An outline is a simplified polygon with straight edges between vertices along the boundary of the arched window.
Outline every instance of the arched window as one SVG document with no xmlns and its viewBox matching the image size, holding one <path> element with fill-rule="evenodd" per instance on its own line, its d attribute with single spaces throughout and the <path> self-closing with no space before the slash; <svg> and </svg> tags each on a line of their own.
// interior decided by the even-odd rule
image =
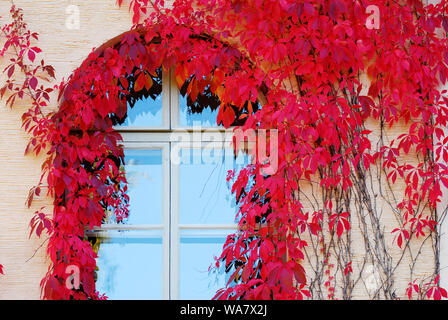
<svg viewBox="0 0 448 320">
<path fill-rule="evenodd" d="M 173 78 L 168 74 L 160 72 L 159 77 L 161 86 L 154 86 L 148 97 L 131 98 L 127 116 L 123 124 L 116 129 L 122 133 L 125 152 L 125 165 L 130 201 L 130 215 L 125 223 L 106 223 L 92 234 L 100 240 L 96 287 L 112 299 L 211 299 L 217 289 L 225 285 L 225 274 L 209 274 L 208 269 L 213 262 L 213 256 L 219 254 L 227 236 L 235 231 L 235 201 L 226 182 L 227 170 L 238 169 L 247 163 L 246 157 L 241 154 L 235 158 L 232 143 L 232 131 L 216 126 L 217 109 L 205 108 L 202 113 L 190 113 L 187 104 L 187 97 L 180 94 Z"/>
</svg>

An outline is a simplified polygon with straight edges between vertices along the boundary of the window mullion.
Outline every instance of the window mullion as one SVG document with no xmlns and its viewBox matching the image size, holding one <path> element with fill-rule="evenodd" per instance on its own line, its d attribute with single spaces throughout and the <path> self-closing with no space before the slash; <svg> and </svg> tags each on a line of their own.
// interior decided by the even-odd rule
<svg viewBox="0 0 448 320">
<path fill-rule="evenodd" d="M 179 173 L 178 172 L 179 168 L 173 164 L 171 157 L 173 145 L 169 137 L 169 166 L 170 170 L 169 183 L 169 194 L 170 198 L 169 215 L 169 228 L 170 234 L 169 239 L 170 243 L 169 250 L 170 263 L 169 268 L 169 299 L 178 299 L 179 263 L 179 238 L 177 225 L 178 223 L 178 201 L 179 197 L 178 182 Z M 169 75 L 169 87 L 168 85 L 169 96 L 170 130 L 178 123 L 178 113 L 174 111 L 178 109 L 174 106 L 176 99 L 175 100 L 173 89 L 172 73 L 170 70 Z"/>
</svg>

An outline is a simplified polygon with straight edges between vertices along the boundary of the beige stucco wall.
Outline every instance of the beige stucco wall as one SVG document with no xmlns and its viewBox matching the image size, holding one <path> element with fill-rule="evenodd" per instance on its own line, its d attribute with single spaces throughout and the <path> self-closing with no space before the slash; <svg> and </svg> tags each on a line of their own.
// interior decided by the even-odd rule
<svg viewBox="0 0 448 320">
<path fill-rule="evenodd" d="M 4 102 L 0 102 L 0 208 L 0 264 L 4 265 L 5 276 L 0 276 L 0 299 L 40 299 L 40 282 L 47 270 L 47 262 L 45 256 L 45 234 L 39 239 L 34 236 L 28 239 L 29 231 L 28 225 L 34 211 L 43 206 L 49 206 L 46 212 L 51 212 L 51 199 L 35 201 L 31 209 L 27 209 L 25 203 L 30 187 L 36 184 L 40 178 L 42 157 L 38 159 L 23 155 L 28 139 L 21 126 L 21 115 L 26 109 L 26 101 L 18 103 L 12 110 L 5 108 Z M 126 3 L 121 9 L 117 7 L 114 0 L 15 0 L 15 4 L 23 9 L 25 20 L 32 30 L 40 34 L 39 46 L 43 51 L 43 57 L 47 64 L 54 65 L 56 72 L 55 84 L 68 77 L 71 73 L 86 57 L 93 47 L 97 47 L 109 39 L 129 29 L 131 25 L 131 17 Z M 66 12 L 66 7 L 73 4 L 79 6 L 80 30 L 71 30 L 66 27 L 66 19 L 70 17 Z M 9 18 L 10 1 L 0 0 L 0 14 L 2 23 Z M 421 270 L 432 269 L 432 258 L 423 255 Z M 398 277 L 397 281 L 404 287 L 407 283 L 407 275 L 404 270 Z M 392 215 L 388 217 L 385 212 L 385 223 L 391 231 L 394 227 Z M 359 258 L 364 254 L 360 242 L 355 241 Z M 391 134 L 396 137 L 404 128 L 398 126 Z M 403 187 L 396 185 L 397 192 Z M 4 66 L 4 61 L 0 61 L 0 66 Z M 56 103 L 51 108 L 57 108 Z M 373 130 L 376 124 L 372 124 Z M 400 253 L 394 251 L 395 255 Z"/>
</svg>

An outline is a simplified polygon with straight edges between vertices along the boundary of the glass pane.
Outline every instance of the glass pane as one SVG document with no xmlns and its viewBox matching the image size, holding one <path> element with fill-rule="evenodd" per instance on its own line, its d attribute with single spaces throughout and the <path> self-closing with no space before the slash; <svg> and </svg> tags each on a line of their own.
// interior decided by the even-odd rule
<svg viewBox="0 0 448 320">
<path fill-rule="evenodd" d="M 162 240 L 161 231 L 143 233 L 134 231 L 125 231 L 121 232 L 116 232 L 109 238 L 102 238 L 102 242 L 98 253 L 97 264 L 98 268 L 96 286 L 97 290 L 101 293 L 105 293 L 109 299 L 162 299 Z"/>
<path fill-rule="evenodd" d="M 163 123 L 162 120 L 162 95 L 158 95 L 155 100 L 150 97 L 137 100 L 135 104 L 132 108 L 128 105 L 127 116 L 125 121 L 121 126 L 132 127 L 161 127 Z"/>
<path fill-rule="evenodd" d="M 246 157 L 241 155 L 234 160 L 233 151 L 230 149 L 215 149 L 211 148 L 197 149 L 193 149 L 186 148 L 180 150 L 179 181 L 179 196 L 180 224 L 213 224 L 222 223 L 229 224 L 234 223 L 237 210 L 235 203 L 235 198 L 231 191 L 231 186 L 227 184 L 226 177 L 229 170 L 238 169 L 247 163 Z"/>
<path fill-rule="evenodd" d="M 222 252 L 222 247 L 225 242 L 226 237 L 221 235 L 214 235 L 213 232 L 205 233 L 201 230 L 201 234 L 193 235 L 189 235 L 184 232 L 181 233 L 180 241 L 179 292 L 179 299 L 189 299 L 210 300 L 220 288 L 224 287 L 226 282 L 226 274 L 214 272 L 214 268 L 209 273 L 209 267 L 215 263 L 214 256 L 218 256 Z"/>
<path fill-rule="evenodd" d="M 163 178 L 162 149 L 136 150 L 125 149 L 125 167 L 128 184 L 129 206 L 129 217 L 124 221 L 128 224 L 161 224 L 162 218 L 162 192 L 164 180 Z"/>
<path fill-rule="evenodd" d="M 187 96 L 179 95 L 180 99 L 180 105 L 179 103 L 180 108 L 179 113 L 179 123 L 180 127 L 189 127 L 193 126 L 210 127 L 217 127 L 217 121 L 218 109 L 213 111 L 209 108 L 204 108 L 201 113 L 190 113 L 187 104 Z"/>
</svg>

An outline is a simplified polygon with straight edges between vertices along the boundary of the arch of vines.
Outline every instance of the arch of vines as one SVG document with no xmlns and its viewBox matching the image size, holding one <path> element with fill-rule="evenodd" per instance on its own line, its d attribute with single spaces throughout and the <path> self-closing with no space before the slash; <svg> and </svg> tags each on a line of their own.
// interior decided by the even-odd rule
<svg viewBox="0 0 448 320">
<path fill-rule="evenodd" d="M 220 100 L 218 123 L 228 127 L 238 119 L 242 130 L 276 129 L 278 133 L 278 170 L 270 175 L 262 175 L 260 160 L 236 174 L 228 174 L 238 206 L 239 231 L 228 238 L 214 267 L 231 273 L 229 283 L 214 296 L 219 299 L 255 299 L 352 298 L 368 265 L 378 271 L 379 285 L 369 295 L 373 298 L 395 299 L 403 297 L 439 299 L 447 294 L 439 285 L 440 225 L 446 212 L 435 211 L 444 186 L 448 187 L 448 152 L 444 128 L 448 117 L 447 101 L 441 88 L 448 76 L 448 58 L 446 34 L 448 30 L 448 1 L 426 6 L 419 1 L 296 0 L 177 0 L 168 10 L 160 0 L 131 0 L 134 28 L 93 51 L 68 80 L 54 87 L 48 84 L 54 76 L 54 69 L 36 58 L 41 50 L 34 45 L 38 35 L 29 31 L 20 10 L 11 8 L 12 22 L 1 29 L 6 80 L 0 91 L 8 106 L 13 106 L 16 99 L 31 99 L 33 105 L 23 116 L 23 126 L 32 136 L 26 152 L 47 153 L 41 180 L 30 192 L 29 203 L 45 189 L 54 200 L 53 214 L 37 211 L 30 224 L 32 233 L 48 232 L 47 252 L 52 262 L 41 286 L 44 299 L 105 299 L 95 288 L 96 251 L 85 235 L 85 230 L 100 226 L 107 211 L 113 211 L 119 220 L 127 215 L 126 179 L 122 169 L 123 151 L 112 125 L 126 116 L 128 96 L 150 91 L 157 79 L 157 69 L 173 70 L 179 87 L 188 82 L 187 92 L 192 102 L 207 88 Z M 424 279 L 413 273 L 425 244 L 431 249 L 434 268 Z M 406 255 L 409 276 L 406 292 L 399 291 L 394 280 Z M 74 290 L 66 286 L 67 266 L 80 267 L 81 287 Z M 377 5 L 381 18 L 378 29 L 366 27 L 368 5 Z M 365 254 L 355 261 L 353 239 L 355 231 L 360 234 Z M 385 228 L 379 203 L 387 204 L 395 219 Z M 388 130 L 402 123 L 406 124 L 401 135 L 390 141 L 386 138 Z M 59 91 L 57 112 L 47 112 L 53 90 Z M 405 188 L 397 195 L 393 188 L 398 183 Z M 368 123 L 378 123 L 377 131 L 369 130 Z M 264 105 L 258 109 L 253 107 L 258 101 Z"/>
</svg>

